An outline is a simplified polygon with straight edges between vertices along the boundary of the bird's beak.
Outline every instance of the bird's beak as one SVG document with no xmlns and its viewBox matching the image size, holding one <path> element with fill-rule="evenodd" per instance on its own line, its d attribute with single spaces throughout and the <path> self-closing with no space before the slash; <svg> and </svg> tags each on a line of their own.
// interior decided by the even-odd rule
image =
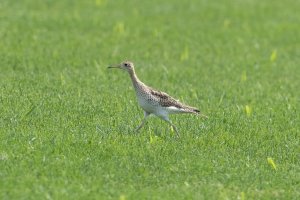
<svg viewBox="0 0 300 200">
<path fill-rule="evenodd" d="M 107 67 L 109 68 L 121 68 L 120 64 L 116 65 L 111 65 Z"/>
</svg>

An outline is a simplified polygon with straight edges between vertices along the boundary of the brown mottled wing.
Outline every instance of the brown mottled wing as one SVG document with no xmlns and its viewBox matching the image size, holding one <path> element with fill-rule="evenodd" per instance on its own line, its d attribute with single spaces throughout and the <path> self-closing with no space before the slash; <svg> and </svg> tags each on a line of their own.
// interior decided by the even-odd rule
<svg viewBox="0 0 300 200">
<path fill-rule="evenodd" d="M 177 100 L 173 98 L 166 93 L 158 91 L 151 89 L 151 94 L 156 97 L 157 97 L 158 101 L 159 99 L 159 104 L 164 107 L 168 107 L 173 106 L 179 108 L 183 108 L 184 106 Z"/>
<path fill-rule="evenodd" d="M 198 108 L 188 106 L 183 104 L 166 93 L 158 91 L 155 90 L 151 88 L 150 91 L 151 95 L 152 95 L 158 99 L 160 105 L 164 107 L 168 107 L 172 106 L 185 110 L 187 112 L 195 113 L 197 114 L 201 112 L 197 109 Z"/>
</svg>

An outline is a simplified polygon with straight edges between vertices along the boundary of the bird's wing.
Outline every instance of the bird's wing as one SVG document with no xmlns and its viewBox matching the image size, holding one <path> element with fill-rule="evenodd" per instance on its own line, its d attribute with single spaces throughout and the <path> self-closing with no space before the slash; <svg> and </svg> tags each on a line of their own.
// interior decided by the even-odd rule
<svg viewBox="0 0 300 200">
<path fill-rule="evenodd" d="M 174 106 L 178 108 L 183 108 L 183 104 L 181 103 L 180 102 L 169 95 L 167 93 L 155 90 L 151 88 L 151 95 L 152 95 L 157 98 L 161 106 L 166 107 Z"/>
<path fill-rule="evenodd" d="M 159 104 L 163 107 L 175 107 L 182 110 L 185 110 L 185 112 L 199 113 L 200 112 L 197 108 L 189 106 L 186 105 L 180 102 L 169 95 L 167 93 L 155 90 L 151 88 L 150 89 L 150 93 L 158 100 Z"/>
</svg>

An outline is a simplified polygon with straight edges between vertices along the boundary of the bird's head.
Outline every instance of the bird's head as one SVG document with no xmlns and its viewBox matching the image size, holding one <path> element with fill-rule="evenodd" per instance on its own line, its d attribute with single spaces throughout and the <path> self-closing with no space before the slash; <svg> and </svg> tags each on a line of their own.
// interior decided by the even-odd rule
<svg viewBox="0 0 300 200">
<path fill-rule="evenodd" d="M 112 65 L 107 68 L 117 68 L 125 70 L 129 72 L 133 71 L 134 70 L 134 66 L 132 62 L 128 61 L 125 61 L 121 63 L 116 65 Z"/>
</svg>

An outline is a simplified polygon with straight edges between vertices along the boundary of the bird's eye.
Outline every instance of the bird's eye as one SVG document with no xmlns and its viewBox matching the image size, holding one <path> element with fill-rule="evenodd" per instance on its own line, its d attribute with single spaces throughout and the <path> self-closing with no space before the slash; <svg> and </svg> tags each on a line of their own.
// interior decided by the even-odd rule
<svg viewBox="0 0 300 200">
<path fill-rule="evenodd" d="M 124 64 L 126 68 L 127 67 L 130 66 L 126 63 Z"/>
</svg>

